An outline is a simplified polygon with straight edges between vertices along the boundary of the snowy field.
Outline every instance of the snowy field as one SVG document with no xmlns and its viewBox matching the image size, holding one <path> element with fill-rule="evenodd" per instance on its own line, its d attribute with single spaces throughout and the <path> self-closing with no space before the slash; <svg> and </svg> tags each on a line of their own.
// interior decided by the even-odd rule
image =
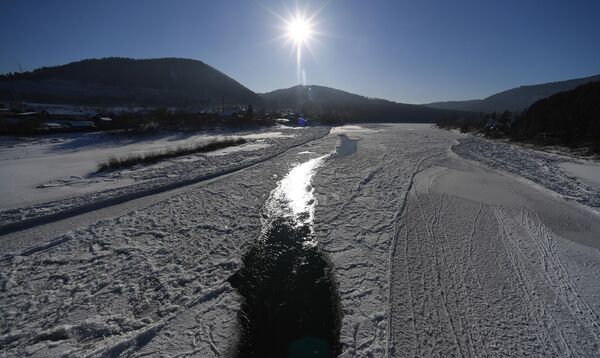
<svg viewBox="0 0 600 358">
<path fill-rule="evenodd" d="M 52 136 L 36 138 L 3 138 L 0 144 L 0 218 L 3 225 L 93 205 L 104 200 L 134 195 L 142 190 L 146 191 L 175 185 L 179 182 L 192 182 L 197 178 L 253 164 L 293 146 L 326 134 L 327 128 L 296 129 L 283 127 L 276 127 L 266 131 L 210 132 L 190 133 L 167 133 L 148 136 L 128 137 L 124 135 L 101 133 L 92 133 Z M 162 150 L 206 143 L 224 138 L 243 138 L 247 140 L 245 144 L 208 153 L 194 154 L 163 161 L 152 165 L 142 165 L 132 168 L 96 173 L 98 164 L 112 156 L 118 157 L 133 154 L 150 153 Z"/>
<path fill-rule="evenodd" d="M 538 152 L 415 124 L 337 127 L 321 139 L 322 131 L 286 138 L 283 142 L 300 144 L 247 168 L 173 193 L 149 204 L 131 204 L 127 212 L 96 218 L 93 223 L 51 237 L 33 236 L 19 244 L 27 236 L 18 232 L 1 237 L 0 286 L 0 345 L 5 356 L 195 356 L 210 357 L 233 356 L 242 331 L 238 315 L 243 300 L 227 280 L 242 267 L 242 255 L 249 250 L 264 229 L 264 205 L 290 191 L 311 209 L 308 217 L 318 246 L 330 261 L 342 312 L 339 340 L 342 357 L 501 356 L 596 356 L 600 355 L 600 225 L 598 188 L 593 185 L 595 175 L 565 166 L 565 158 L 546 157 Z M 312 171 L 300 185 L 290 185 L 290 173 L 298 173 L 308 166 Z M 255 154 L 265 148 L 249 152 L 207 156 L 205 160 Z"/>
<path fill-rule="evenodd" d="M 492 168 L 522 177 L 567 199 L 600 210 L 600 187 L 599 183 L 600 167 L 598 163 L 585 165 L 578 162 L 565 162 L 564 156 L 537 151 L 511 144 L 474 137 L 469 137 L 460 140 L 460 144 L 454 147 L 453 151 L 465 158 L 481 162 Z"/>
<path fill-rule="evenodd" d="M 577 162 L 568 161 L 566 162 L 559 163 L 559 166 L 569 175 L 576 178 L 580 181 L 595 188 L 595 189 L 600 190 L 600 163 L 590 163 L 589 161 L 585 162 L 581 161 Z"/>
</svg>

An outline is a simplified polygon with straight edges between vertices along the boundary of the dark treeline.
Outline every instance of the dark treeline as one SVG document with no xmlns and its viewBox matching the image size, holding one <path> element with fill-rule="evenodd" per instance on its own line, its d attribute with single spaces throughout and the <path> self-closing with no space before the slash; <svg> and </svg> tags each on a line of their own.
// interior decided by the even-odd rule
<svg viewBox="0 0 600 358">
<path fill-rule="evenodd" d="M 503 113 L 480 114 L 479 118 L 468 119 L 460 118 L 444 118 L 435 123 L 442 128 L 456 128 L 464 132 L 476 131 L 491 137 L 505 137 L 513 140 L 542 145 L 560 145 L 575 148 L 585 148 L 596 153 L 600 153 L 600 82 L 591 82 L 571 90 L 558 93 L 538 101 L 522 113 L 512 113 L 507 111 Z"/>
<path fill-rule="evenodd" d="M 537 102 L 529 108 L 520 121 L 516 122 L 511 131 L 512 138 L 519 140 L 533 140 L 572 147 L 578 147 L 584 145 L 592 145 L 595 152 L 600 152 L 600 82 L 593 82 L 588 84 L 580 86 L 573 90 L 559 93 Z"/>
<path fill-rule="evenodd" d="M 119 113 L 103 112 L 95 116 L 73 115 L 68 116 L 62 115 L 51 115 L 46 112 L 40 112 L 33 116 L 29 117 L 25 120 L 13 121 L 6 120 L 5 116 L 12 117 L 0 112 L 0 135 L 42 135 L 50 133 L 82 132 L 89 131 L 113 131 L 130 136 L 137 136 L 151 134 L 161 130 L 184 131 L 191 131 L 221 128 L 259 128 L 276 124 L 272 117 L 266 115 L 263 109 L 254 110 L 252 106 L 248 106 L 245 110 L 230 116 L 222 117 L 217 114 L 207 113 L 198 113 L 182 111 L 172 111 L 162 107 L 151 111 L 139 112 L 125 112 Z M 73 122 L 81 121 L 94 122 L 94 126 L 86 127 L 72 127 L 65 125 L 59 128 L 49 128 L 45 122 Z M 110 118 L 110 121 L 105 121 L 101 118 Z"/>
</svg>

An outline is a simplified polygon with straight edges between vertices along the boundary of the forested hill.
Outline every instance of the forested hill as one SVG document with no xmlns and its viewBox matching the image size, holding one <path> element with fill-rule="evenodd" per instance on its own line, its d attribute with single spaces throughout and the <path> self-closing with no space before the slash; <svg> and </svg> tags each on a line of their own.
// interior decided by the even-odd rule
<svg viewBox="0 0 600 358">
<path fill-rule="evenodd" d="M 43 67 L 30 72 L 10 74 L 0 76 L 0 92 L 4 98 L 25 100 L 48 99 L 66 100 L 76 102 L 85 101 L 127 101 L 169 104 L 179 104 L 189 102 L 212 102 L 219 103 L 223 101 L 230 104 L 262 104 L 261 97 L 228 76 L 212 67 L 198 60 L 173 58 L 147 59 L 113 58 L 89 59 L 53 67 Z"/>
<path fill-rule="evenodd" d="M 273 108 L 291 108 L 303 113 L 319 114 L 319 118 L 346 121 L 369 122 L 434 122 L 441 117 L 460 115 L 460 112 L 431 108 L 418 105 L 398 103 L 391 101 L 363 96 L 328 87 L 315 85 L 301 85 L 277 90 L 262 94 L 266 104 Z"/>
<path fill-rule="evenodd" d="M 528 85 L 510 89 L 490 96 L 484 99 L 461 101 L 437 102 L 425 104 L 425 106 L 435 108 L 459 110 L 479 112 L 502 112 L 506 110 L 514 112 L 520 112 L 527 108 L 537 101 L 557 93 L 574 89 L 578 86 L 595 81 L 600 81 L 600 75 L 595 76 L 534 85 Z"/>
<path fill-rule="evenodd" d="M 518 140 L 536 140 L 556 144 L 560 144 L 572 147 L 577 147 L 591 145 L 593 151 L 600 153 L 600 80 L 580 86 L 573 90 L 562 92 L 541 100 L 532 105 L 511 130 L 511 136 Z"/>
</svg>

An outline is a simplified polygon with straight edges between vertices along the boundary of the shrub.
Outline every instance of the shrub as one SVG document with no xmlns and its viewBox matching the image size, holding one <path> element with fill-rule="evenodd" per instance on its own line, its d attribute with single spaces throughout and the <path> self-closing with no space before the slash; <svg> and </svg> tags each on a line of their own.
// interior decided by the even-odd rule
<svg viewBox="0 0 600 358">
<path fill-rule="evenodd" d="M 182 146 L 175 148 L 147 153 L 133 154 L 123 157 L 112 157 L 98 164 L 98 172 L 106 171 L 125 168 L 140 164 L 150 164 L 158 162 L 165 159 L 191 154 L 208 152 L 232 146 L 240 145 L 248 142 L 242 138 L 227 138 L 225 139 L 193 146 Z"/>
</svg>

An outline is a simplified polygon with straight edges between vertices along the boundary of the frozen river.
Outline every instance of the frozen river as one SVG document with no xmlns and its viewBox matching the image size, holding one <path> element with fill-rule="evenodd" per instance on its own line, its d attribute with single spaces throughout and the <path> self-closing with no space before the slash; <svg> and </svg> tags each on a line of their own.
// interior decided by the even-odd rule
<svg viewBox="0 0 600 358">
<path fill-rule="evenodd" d="M 424 125 L 401 124 L 337 127 L 327 136 L 290 149 L 280 155 L 237 172 L 151 200 L 136 201 L 100 215 L 80 217 L 81 225 L 52 226 L 51 235 L 16 233 L 0 238 L 3 255 L 0 264 L 0 312 L 2 316 L 0 343 L 5 354 L 46 357 L 63 355 L 122 356 L 166 355 L 215 357 L 237 355 L 252 356 L 245 347 L 254 331 L 240 316 L 240 312 L 254 312 L 276 321 L 286 319 L 284 306 L 265 310 L 272 303 L 254 295 L 251 301 L 237 289 L 244 284 L 262 287 L 249 279 L 244 280 L 244 268 L 272 283 L 272 272 L 294 273 L 286 294 L 307 307 L 303 313 L 326 318 L 334 324 L 301 331 L 298 337 L 283 329 L 280 334 L 301 349 L 308 344 L 345 357 L 362 356 L 597 356 L 600 352 L 600 219 L 594 199 L 595 189 L 566 174 L 554 159 L 528 153 Z M 300 247 L 259 245 L 297 236 L 298 232 L 281 229 L 271 218 L 291 219 L 290 227 L 300 229 Z M 282 260 L 284 270 L 272 271 L 280 252 L 287 252 L 297 259 L 308 252 L 316 266 Z M 324 274 L 315 288 L 294 281 L 316 267 Z M 302 336 L 307 332 L 319 332 L 316 337 Z M 252 301 L 259 310 L 248 309 Z"/>
</svg>

